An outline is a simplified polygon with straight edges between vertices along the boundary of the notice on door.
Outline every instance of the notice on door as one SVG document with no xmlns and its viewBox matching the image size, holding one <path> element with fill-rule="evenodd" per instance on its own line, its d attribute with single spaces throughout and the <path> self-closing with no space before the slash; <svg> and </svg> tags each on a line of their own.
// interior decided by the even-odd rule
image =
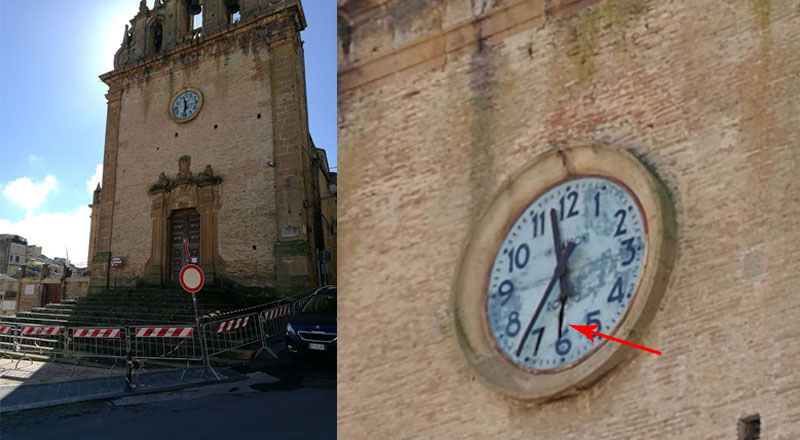
<svg viewBox="0 0 800 440">
<path fill-rule="evenodd" d="M 36 287 L 32 284 L 29 284 L 25 286 L 25 294 L 28 295 L 33 295 L 34 293 L 34 287 Z"/>
</svg>

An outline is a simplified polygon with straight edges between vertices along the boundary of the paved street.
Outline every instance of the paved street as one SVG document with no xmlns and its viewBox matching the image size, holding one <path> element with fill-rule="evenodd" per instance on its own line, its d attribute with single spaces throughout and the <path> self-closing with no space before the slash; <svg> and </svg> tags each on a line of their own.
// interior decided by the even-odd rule
<svg viewBox="0 0 800 440">
<path fill-rule="evenodd" d="M 282 357 L 278 363 L 262 359 L 260 362 L 235 369 L 247 375 L 246 380 L 155 394 L 138 395 L 111 400 L 90 402 L 4 414 L 0 423 L 0 436 L 3 440 L 72 438 L 89 439 L 128 439 L 227 438 L 254 436 L 250 438 L 301 439 L 336 439 L 336 364 L 296 363 Z"/>
</svg>

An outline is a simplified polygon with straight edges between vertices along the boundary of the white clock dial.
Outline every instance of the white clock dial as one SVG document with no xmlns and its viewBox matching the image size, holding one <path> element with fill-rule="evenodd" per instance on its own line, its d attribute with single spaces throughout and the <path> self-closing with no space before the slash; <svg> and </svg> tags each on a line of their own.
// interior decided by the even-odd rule
<svg viewBox="0 0 800 440">
<path fill-rule="evenodd" d="M 491 337 L 502 354 L 518 366 L 533 370 L 558 370 L 578 363 L 604 340 L 598 338 L 595 343 L 568 326 L 600 324 L 596 331 L 608 334 L 624 319 L 639 284 L 645 259 L 646 230 L 640 205 L 634 195 L 624 186 L 610 179 L 599 177 L 581 177 L 564 181 L 544 192 L 524 209 L 507 232 L 492 266 L 486 296 L 487 316 Z M 565 270 L 562 277 L 556 272 L 557 260 L 550 211 L 554 211 L 561 241 L 558 254 L 566 257 Z M 560 282 L 564 279 L 567 297 L 565 302 L 561 337 L 559 339 L 559 318 L 562 292 Z"/>
<path fill-rule="evenodd" d="M 178 96 L 173 103 L 172 110 L 174 116 L 178 119 L 187 119 L 192 117 L 198 110 L 200 102 L 200 99 L 198 94 L 192 91 L 187 91 Z"/>
</svg>

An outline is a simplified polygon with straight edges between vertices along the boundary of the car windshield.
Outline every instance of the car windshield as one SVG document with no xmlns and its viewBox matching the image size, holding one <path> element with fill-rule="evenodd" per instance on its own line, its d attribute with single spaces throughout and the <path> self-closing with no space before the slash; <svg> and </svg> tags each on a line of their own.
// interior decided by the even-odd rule
<svg viewBox="0 0 800 440">
<path fill-rule="evenodd" d="M 337 310 L 336 301 L 336 296 L 321 294 L 313 296 L 305 306 L 302 311 L 306 313 L 336 315 Z"/>
</svg>

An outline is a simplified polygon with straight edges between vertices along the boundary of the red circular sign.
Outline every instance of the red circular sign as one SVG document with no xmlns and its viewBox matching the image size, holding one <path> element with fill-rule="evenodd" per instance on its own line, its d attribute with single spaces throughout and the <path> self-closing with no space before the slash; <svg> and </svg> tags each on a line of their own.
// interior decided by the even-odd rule
<svg viewBox="0 0 800 440">
<path fill-rule="evenodd" d="M 181 285 L 187 292 L 194 293 L 198 291 L 203 287 L 204 281 L 204 275 L 200 267 L 193 264 L 189 264 L 184 266 L 180 273 L 180 281 Z"/>
</svg>

